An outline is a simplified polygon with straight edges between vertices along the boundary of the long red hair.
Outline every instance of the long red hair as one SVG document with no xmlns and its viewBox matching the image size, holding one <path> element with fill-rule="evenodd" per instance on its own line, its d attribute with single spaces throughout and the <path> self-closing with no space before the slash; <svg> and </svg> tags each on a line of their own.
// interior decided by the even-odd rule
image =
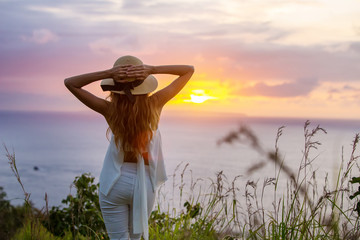
<svg viewBox="0 0 360 240">
<path fill-rule="evenodd" d="M 158 127 L 159 117 L 159 113 L 155 106 L 154 100 L 148 94 L 140 95 L 134 95 L 135 99 L 134 104 L 129 100 L 126 95 L 122 94 L 110 93 L 109 97 L 110 101 L 108 111 L 107 120 L 109 127 L 107 131 L 107 135 L 109 135 L 111 131 L 114 136 L 115 143 L 118 148 L 122 148 L 125 154 L 125 159 L 133 160 L 138 158 L 136 157 L 146 151 L 146 147 L 153 137 L 153 133 Z"/>
</svg>

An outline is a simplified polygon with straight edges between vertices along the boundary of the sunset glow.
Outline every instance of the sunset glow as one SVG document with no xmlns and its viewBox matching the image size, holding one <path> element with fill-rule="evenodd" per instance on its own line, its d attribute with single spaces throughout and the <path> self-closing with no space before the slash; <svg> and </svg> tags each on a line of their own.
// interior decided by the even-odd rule
<svg viewBox="0 0 360 240">
<path fill-rule="evenodd" d="M 184 102 L 202 103 L 210 99 L 217 99 L 216 97 L 210 96 L 205 93 L 205 90 L 199 89 L 197 90 L 191 90 L 192 94 L 190 94 L 190 99 L 185 99 Z"/>
<path fill-rule="evenodd" d="M 0 110 L 41 111 L 91 111 L 81 103 L 76 101 L 63 85 L 63 79 L 69 76 L 108 69 L 120 55 L 135 55 L 150 65 L 186 64 L 195 66 L 195 74 L 182 91 L 168 103 L 167 108 L 176 111 L 192 108 L 196 111 L 228 112 L 245 114 L 251 116 L 274 116 L 312 118 L 360 118 L 360 24 L 360 1 L 349 0 L 345 3 L 337 0 L 280 1 L 276 0 L 252 1 L 229 0 L 216 2 L 207 0 L 165 2 L 160 0 L 136 1 L 58 1 L 50 2 L 43 0 L 34 2 L 22 0 L 18 1 L 1 1 L 0 18 L 5 23 L 0 30 L 1 43 L 0 48 Z M 177 76 L 159 76 L 159 90 L 172 82 Z M 88 90 L 101 97 L 107 96 L 99 87 L 98 81 L 87 87 Z"/>
</svg>

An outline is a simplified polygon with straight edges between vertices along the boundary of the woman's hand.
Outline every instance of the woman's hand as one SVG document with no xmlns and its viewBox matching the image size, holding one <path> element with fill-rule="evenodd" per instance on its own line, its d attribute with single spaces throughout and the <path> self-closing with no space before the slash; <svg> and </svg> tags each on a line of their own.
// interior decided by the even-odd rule
<svg viewBox="0 0 360 240">
<path fill-rule="evenodd" d="M 128 68 L 132 65 L 124 65 L 120 66 L 116 66 L 111 69 L 112 73 L 112 78 L 117 82 L 126 82 L 130 81 L 128 79 L 127 72 Z"/>
<path fill-rule="evenodd" d="M 142 80 L 146 79 L 149 75 L 153 73 L 153 71 L 154 67 L 149 65 L 132 65 L 127 68 L 126 76 L 129 78 L 132 78 L 136 80 Z"/>
</svg>

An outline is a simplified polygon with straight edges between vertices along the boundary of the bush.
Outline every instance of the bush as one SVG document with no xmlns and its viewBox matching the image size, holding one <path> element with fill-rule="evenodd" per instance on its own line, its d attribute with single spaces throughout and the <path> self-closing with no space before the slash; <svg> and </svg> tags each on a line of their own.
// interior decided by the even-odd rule
<svg viewBox="0 0 360 240">
<path fill-rule="evenodd" d="M 43 227 L 40 222 L 28 221 L 24 226 L 17 231 L 15 235 L 12 239 L 17 240 L 19 239 L 24 240 L 35 240 L 33 239 L 40 240 L 60 240 L 60 239 L 54 236 Z"/>
<path fill-rule="evenodd" d="M 52 208 L 49 212 L 48 219 L 44 223 L 47 229 L 55 235 L 63 237 L 66 231 L 70 231 L 74 239 L 79 235 L 85 236 L 93 238 L 108 239 L 101 213 L 99 204 L 98 189 L 99 185 L 94 183 L 94 178 L 88 172 L 80 176 L 76 177 L 73 183 L 77 191 L 76 196 L 69 195 L 61 202 L 67 206 L 63 208 L 57 206 Z"/>
<path fill-rule="evenodd" d="M 3 191 L 3 187 L 0 187 L 0 239 L 6 240 L 7 239 L 11 239 L 19 227 L 21 227 L 23 223 L 23 221 L 26 215 L 26 207 L 25 205 L 19 206 L 12 206 L 9 201 L 5 199 L 6 195 L 7 194 Z"/>
<path fill-rule="evenodd" d="M 180 206 L 185 198 L 184 209 L 177 212 L 177 208 L 160 211 L 160 202 L 149 218 L 149 229 L 150 239 L 162 239 L 166 240 L 187 239 L 207 240 L 218 239 L 228 240 L 241 239 L 360 239 L 360 199 L 360 188 L 355 192 L 350 183 L 355 184 L 360 183 L 360 177 L 351 178 L 353 165 L 359 167 L 357 161 L 360 157 L 356 152 L 360 137 L 357 133 L 354 139 L 350 159 L 345 163 L 343 157 L 341 163 L 335 188 L 331 188 L 326 176 L 324 186 L 319 188 L 316 178 L 316 171 L 311 167 L 314 158 L 310 157 L 320 144 L 315 138 L 317 134 L 327 132 L 318 126 L 313 129 L 308 129 L 311 122 L 307 121 L 304 126 L 305 143 L 298 172 L 294 172 L 288 167 L 280 156 L 278 142 L 284 127 L 279 127 L 275 142 L 275 151 L 268 151 L 262 148 L 257 138 L 248 128 L 242 127 L 221 139 L 218 143 L 229 143 L 238 142 L 247 144 L 260 154 L 264 160 L 248 169 L 248 173 L 258 170 L 269 162 L 275 164 L 274 178 L 267 178 L 259 188 L 258 181 L 247 181 L 244 189 L 240 189 L 237 184 L 238 175 L 232 181 L 228 181 L 225 175 L 221 171 L 216 174 L 216 179 L 211 179 L 210 187 L 205 190 L 194 191 L 199 179 L 189 185 L 188 195 L 184 198 L 183 194 L 185 185 L 183 181 L 184 173 L 188 163 L 182 172 L 180 185 L 173 184 L 173 188 L 179 187 Z M 15 239 L 97 239 L 108 239 L 99 206 L 98 191 L 99 185 L 94 184 L 94 178 L 88 173 L 75 178 L 73 184 L 77 191 L 75 196 L 70 195 L 62 201 L 65 207 L 53 207 L 48 214 L 44 214 L 32 207 L 28 199 L 30 195 L 23 188 L 25 196 L 24 206 L 14 207 L 8 201 L 4 199 L 6 195 L 0 186 L 0 235 L 0 239 L 10 239 L 17 228 L 23 226 L 20 231 L 16 234 Z M 8 154 L 13 172 L 22 186 L 15 162 L 15 155 Z M 288 187 L 281 192 L 278 183 L 281 176 L 285 176 Z M 270 190 L 273 194 L 273 199 L 264 199 L 264 192 Z M 40 217 L 46 215 L 42 222 L 53 235 L 44 229 L 39 222 Z M 271 201 L 272 207 L 268 208 L 264 205 L 264 200 Z"/>
</svg>

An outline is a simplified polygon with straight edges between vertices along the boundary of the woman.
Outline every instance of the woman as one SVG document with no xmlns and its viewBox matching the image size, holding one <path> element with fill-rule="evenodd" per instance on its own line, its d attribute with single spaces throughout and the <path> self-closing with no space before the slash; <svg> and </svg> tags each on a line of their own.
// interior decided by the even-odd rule
<svg viewBox="0 0 360 240">
<path fill-rule="evenodd" d="M 123 56 L 116 61 L 113 68 L 107 70 L 75 76 L 65 79 L 65 85 L 80 101 L 93 110 L 104 116 L 109 126 L 108 132 L 111 138 L 100 176 L 100 189 L 99 196 L 101 210 L 110 239 L 140 239 L 141 234 L 148 240 L 148 218 L 154 203 L 156 188 L 167 179 L 165 171 L 161 146 L 161 137 L 158 128 L 159 119 L 163 106 L 183 88 L 191 77 L 194 71 L 193 66 L 181 65 L 153 66 L 145 65 L 138 59 L 132 56 Z M 99 98 L 82 88 L 90 83 L 101 80 L 101 86 L 104 91 L 110 91 L 109 101 Z M 151 95 L 157 86 L 157 80 L 151 74 L 170 74 L 179 76 L 172 83 L 163 89 Z"/>
</svg>

